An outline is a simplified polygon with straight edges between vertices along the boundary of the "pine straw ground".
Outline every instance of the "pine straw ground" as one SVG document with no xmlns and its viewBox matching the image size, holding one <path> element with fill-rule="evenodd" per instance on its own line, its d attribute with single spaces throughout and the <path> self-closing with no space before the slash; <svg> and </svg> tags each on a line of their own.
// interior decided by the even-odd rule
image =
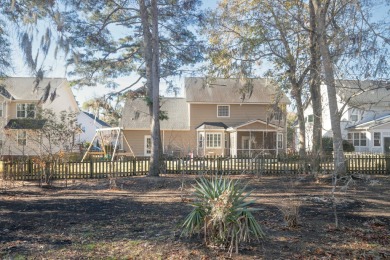
<svg viewBox="0 0 390 260">
<path fill-rule="evenodd" d="M 326 176 L 317 180 L 310 175 L 290 176 L 239 176 L 252 192 L 252 199 L 257 199 L 256 206 L 262 208 L 255 215 L 267 235 L 264 241 L 252 241 L 241 246 L 239 254 L 228 254 L 217 248 L 208 248 L 202 244 L 202 238 L 197 236 L 189 238 L 180 236 L 180 224 L 191 209 L 188 200 L 192 191 L 193 176 L 170 175 L 158 178 L 140 177 L 116 178 L 117 189 L 110 189 L 109 180 L 80 180 L 64 182 L 55 180 L 52 187 L 39 187 L 37 183 L 29 182 L 0 182 L 0 258 L 7 259 L 180 259 L 358 259 L 390 259 L 390 204 L 389 197 L 390 178 L 386 176 L 366 176 L 349 183 L 348 187 L 338 187 L 336 195 L 338 216 L 341 228 L 335 229 L 331 198 L 331 182 Z M 298 226 L 290 229 L 286 224 L 283 213 L 293 209 L 293 204 L 298 207 Z"/>
</svg>

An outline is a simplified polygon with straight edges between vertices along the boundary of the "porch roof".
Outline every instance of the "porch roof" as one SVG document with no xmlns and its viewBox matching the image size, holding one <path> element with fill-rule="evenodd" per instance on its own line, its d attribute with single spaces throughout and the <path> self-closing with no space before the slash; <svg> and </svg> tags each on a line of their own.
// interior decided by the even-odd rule
<svg viewBox="0 0 390 260">
<path fill-rule="evenodd" d="M 35 119 L 11 119 L 4 128 L 7 129 L 31 129 L 33 130 L 42 129 L 47 120 Z"/>
<path fill-rule="evenodd" d="M 238 125 L 229 127 L 227 130 L 228 131 L 246 130 L 251 131 L 268 131 L 272 130 L 275 131 L 279 130 L 283 130 L 283 127 L 278 126 L 274 124 L 268 123 L 267 122 L 260 119 L 254 119 L 256 120 L 251 120 L 244 123 L 242 123 Z"/>
<path fill-rule="evenodd" d="M 348 127 L 346 128 L 349 130 L 363 130 L 375 128 L 385 124 L 390 123 L 390 115 L 386 115 L 372 120 L 361 123 Z"/>
<path fill-rule="evenodd" d="M 204 122 L 197 127 L 195 128 L 198 130 L 215 129 L 219 130 L 220 129 L 227 129 L 228 127 L 228 126 L 221 122 Z"/>
</svg>

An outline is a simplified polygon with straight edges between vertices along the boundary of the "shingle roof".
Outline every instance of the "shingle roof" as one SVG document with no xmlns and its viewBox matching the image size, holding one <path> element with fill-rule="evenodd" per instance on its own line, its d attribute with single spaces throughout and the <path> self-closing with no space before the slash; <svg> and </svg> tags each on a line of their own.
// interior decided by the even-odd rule
<svg viewBox="0 0 390 260">
<path fill-rule="evenodd" d="M 30 119 L 11 119 L 4 128 L 7 129 L 31 129 L 35 130 L 38 129 L 42 129 L 44 125 L 46 122 L 46 120 Z"/>
<path fill-rule="evenodd" d="M 368 81 L 346 80 L 340 80 L 335 82 L 338 90 L 338 93 L 342 100 L 348 101 L 349 105 L 353 107 L 376 105 L 382 104 L 388 106 L 390 103 L 390 83 L 381 81 Z"/>
<path fill-rule="evenodd" d="M 199 125 L 199 126 L 195 128 L 198 129 L 227 129 L 228 127 L 228 126 L 221 122 L 203 122 L 203 123 Z"/>
<path fill-rule="evenodd" d="M 189 130 L 189 120 L 187 104 L 185 98 L 161 98 L 160 101 L 161 111 L 166 111 L 169 120 L 164 120 L 160 121 L 160 126 L 161 130 Z M 120 127 L 127 129 L 150 129 L 150 122 L 149 109 L 147 105 L 145 100 L 141 98 L 135 99 L 127 99 L 123 110 L 122 119 L 120 123 Z"/>
<path fill-rule="evenodd" d="M 94 120 L 101 125 L 107 127 L 111 127 L 110 125 L 96 117 L 95 119 L 95 115 L 89 113 L 84 111 L 81 112 L 83 113 Z"/>
<path fill-rule="evenodd" d="M 50 93 L 51 92 L 64 82 L 67 80 L 64 78 L 43 78 L 35 88 L 36 82 L 35 84 L 36 77 L 10 77 L 0 81 L 0 85 L 2 85 L 8 93 L 13 99 L 20 100 L 39 100 L 45 94 L 46 88 L 50 82 L 51 89 Z"/>
<path fill-rule="evenodd" d="M 248 80 L 253 86 L 252 94 L 249 96 L 249 90 L 245 91 L 248 87 L 245 82 L 239 79 L 222 79 L 220 78 L 208 81 L 204 78 L 191 77 L 185 79 L 185 86 L 186 98 L 188 102 L 223 103 L 264 103 L 269 104 L 275 102 L 276 98 L 281 103 L 290 103 L 290 102 L 286 95 L 281 91 L 268 79 L 263 78 L 249 79 Z"/>
<path fill-rule="evenodd" d="M 368 121 L 351 126 L 347 127 L 347 129 L 368 129 L 376 127 L 390 122 L 390 114 L 388 114 L 386 115 L 381 117 Z"/>
</svg>

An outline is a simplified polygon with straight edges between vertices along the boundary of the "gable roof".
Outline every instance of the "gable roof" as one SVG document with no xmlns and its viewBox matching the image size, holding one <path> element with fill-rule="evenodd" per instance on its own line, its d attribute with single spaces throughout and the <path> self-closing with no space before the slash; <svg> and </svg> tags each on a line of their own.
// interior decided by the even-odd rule
<svg viewBox="0 0 390 260">
<path fill-rule="evenodd" d="M 5 94 L 4 96 L 10 99 L 21 100 L 36 100 L 36 101 L 40 100 L 47 90 L 47 87 L 50 83 L 50 87 L 49 91 L 52 92 L 63 83 L 66 82 L 66 78 L 43 78 L 36 87 L 36 77 L 10 77 L 0 81 L 0 94 Z M 1 90 L 1 86 L 3 89 L 5 90 Z"/>
<path fill-rule="evenodd" d="M 253 125 L 251 126 L 256 126 L 253 128 L 256 129 L 259 127 L 258 126 L 256 127 L 257 124 L 263 125 L 267 127 L 270 127 L 274 129 L 283 129 L 283 127 L 275 125 L 276 124 L 267 123 L 267 122 L 260 119 L 253 119 L 255 120 L 250 120 L 244 123 L 242 123 L 238 125 L 229 127 L 229 130 L 238 130 L 236 129 L 247 127 Z M 264 130 L 264 128 L 259 128 L 260 129 Z"/>
<path fill-rule="evenodd" d="M 102 120 L 96 117 L 95 119 L 95 115 L 92 114 L 84 111 L 80 111 L 90 118 L 94 120 L 99 124 L 102 126 L 108 127 L 112 127 L 111 126 Z"/>
<path fill-rule="evenodd" d="M 249 90 L 243 93 L 245 89 L 248 89 L 248 85 L 242 80 L 238 79 L 224 79 L 220 78 L 211 80 L 207 82 L 206 78 L 195 77 L 185 78 L 185 88 L 186 98 L 188 102 L 193 103 L 199 102 L 200 103 L 219 103 L 223 104 L 242 103 L 260 103 L 269 104 L 275 102 L 276 99 L 279 99 L 279 103 L 286 104 L 290 103 L 290 102 L 286 95 L 281 91 L 268 79 L 263 78 L 249 79 L 246 81 L 251 83 L 253 87 L 252 94 L 249 96 Z"/>
<path fill-rule="evenodd" d="M 189 130 L 188 113 L 188 109 L 186 101 L 184 98 L 168 98 L 164 97 L 160 99 L 160 107 L 161 111 L 165 111 L 169 119 L 160 121 L 160 126 L 161 130 Z M 133 99 L 128 98 L 125 103 L 123 110 L 122 118 L 119 126 L 125 129 L 150 129 L 150 123 L 149 108 L 143 98 L 139 98 Z"/>
<path fill-rule="evenodd" d="M 364 106 L 379 105 L 383 105 L 388 106 L 390 103 L 390 83 L 383 81 L 369 81 L 347 80 L 337 80 L 336 83 L 338 94 L 342 100 L 347 101 L 350 106 L 355 107 Z"/>
</svg>

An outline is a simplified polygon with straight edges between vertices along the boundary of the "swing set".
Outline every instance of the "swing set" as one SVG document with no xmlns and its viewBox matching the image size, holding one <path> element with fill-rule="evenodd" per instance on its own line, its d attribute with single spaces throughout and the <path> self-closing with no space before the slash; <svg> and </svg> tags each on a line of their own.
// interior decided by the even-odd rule
<svg viewBox="0 0 390 260">
<path fill-rule="evenodd" d="M 123 133 L 123 128 L 117 127 L 112 127 L 110 128 L 106 128 L 96 129 L 96 132 L 90 144 L 81 161 L 82 162 L 90 155 L 94 155 L 101 156 L 104 158 L 111 159 L 112 162 L 117 158 L 121 158 L 124 156 L 131 156 L 135 157 L 130 145 L 126 137 Z M 123 140 L 126 142 L 129 152 L 119 150 L 119 142 L 121 135 Z M 101 144 L 101 151 L 95 151 L 91 150 L 93 146 L 95 139 Z M 113 143 L 113 138 L 114 140 L 114 146 Z"/>
</svg>

